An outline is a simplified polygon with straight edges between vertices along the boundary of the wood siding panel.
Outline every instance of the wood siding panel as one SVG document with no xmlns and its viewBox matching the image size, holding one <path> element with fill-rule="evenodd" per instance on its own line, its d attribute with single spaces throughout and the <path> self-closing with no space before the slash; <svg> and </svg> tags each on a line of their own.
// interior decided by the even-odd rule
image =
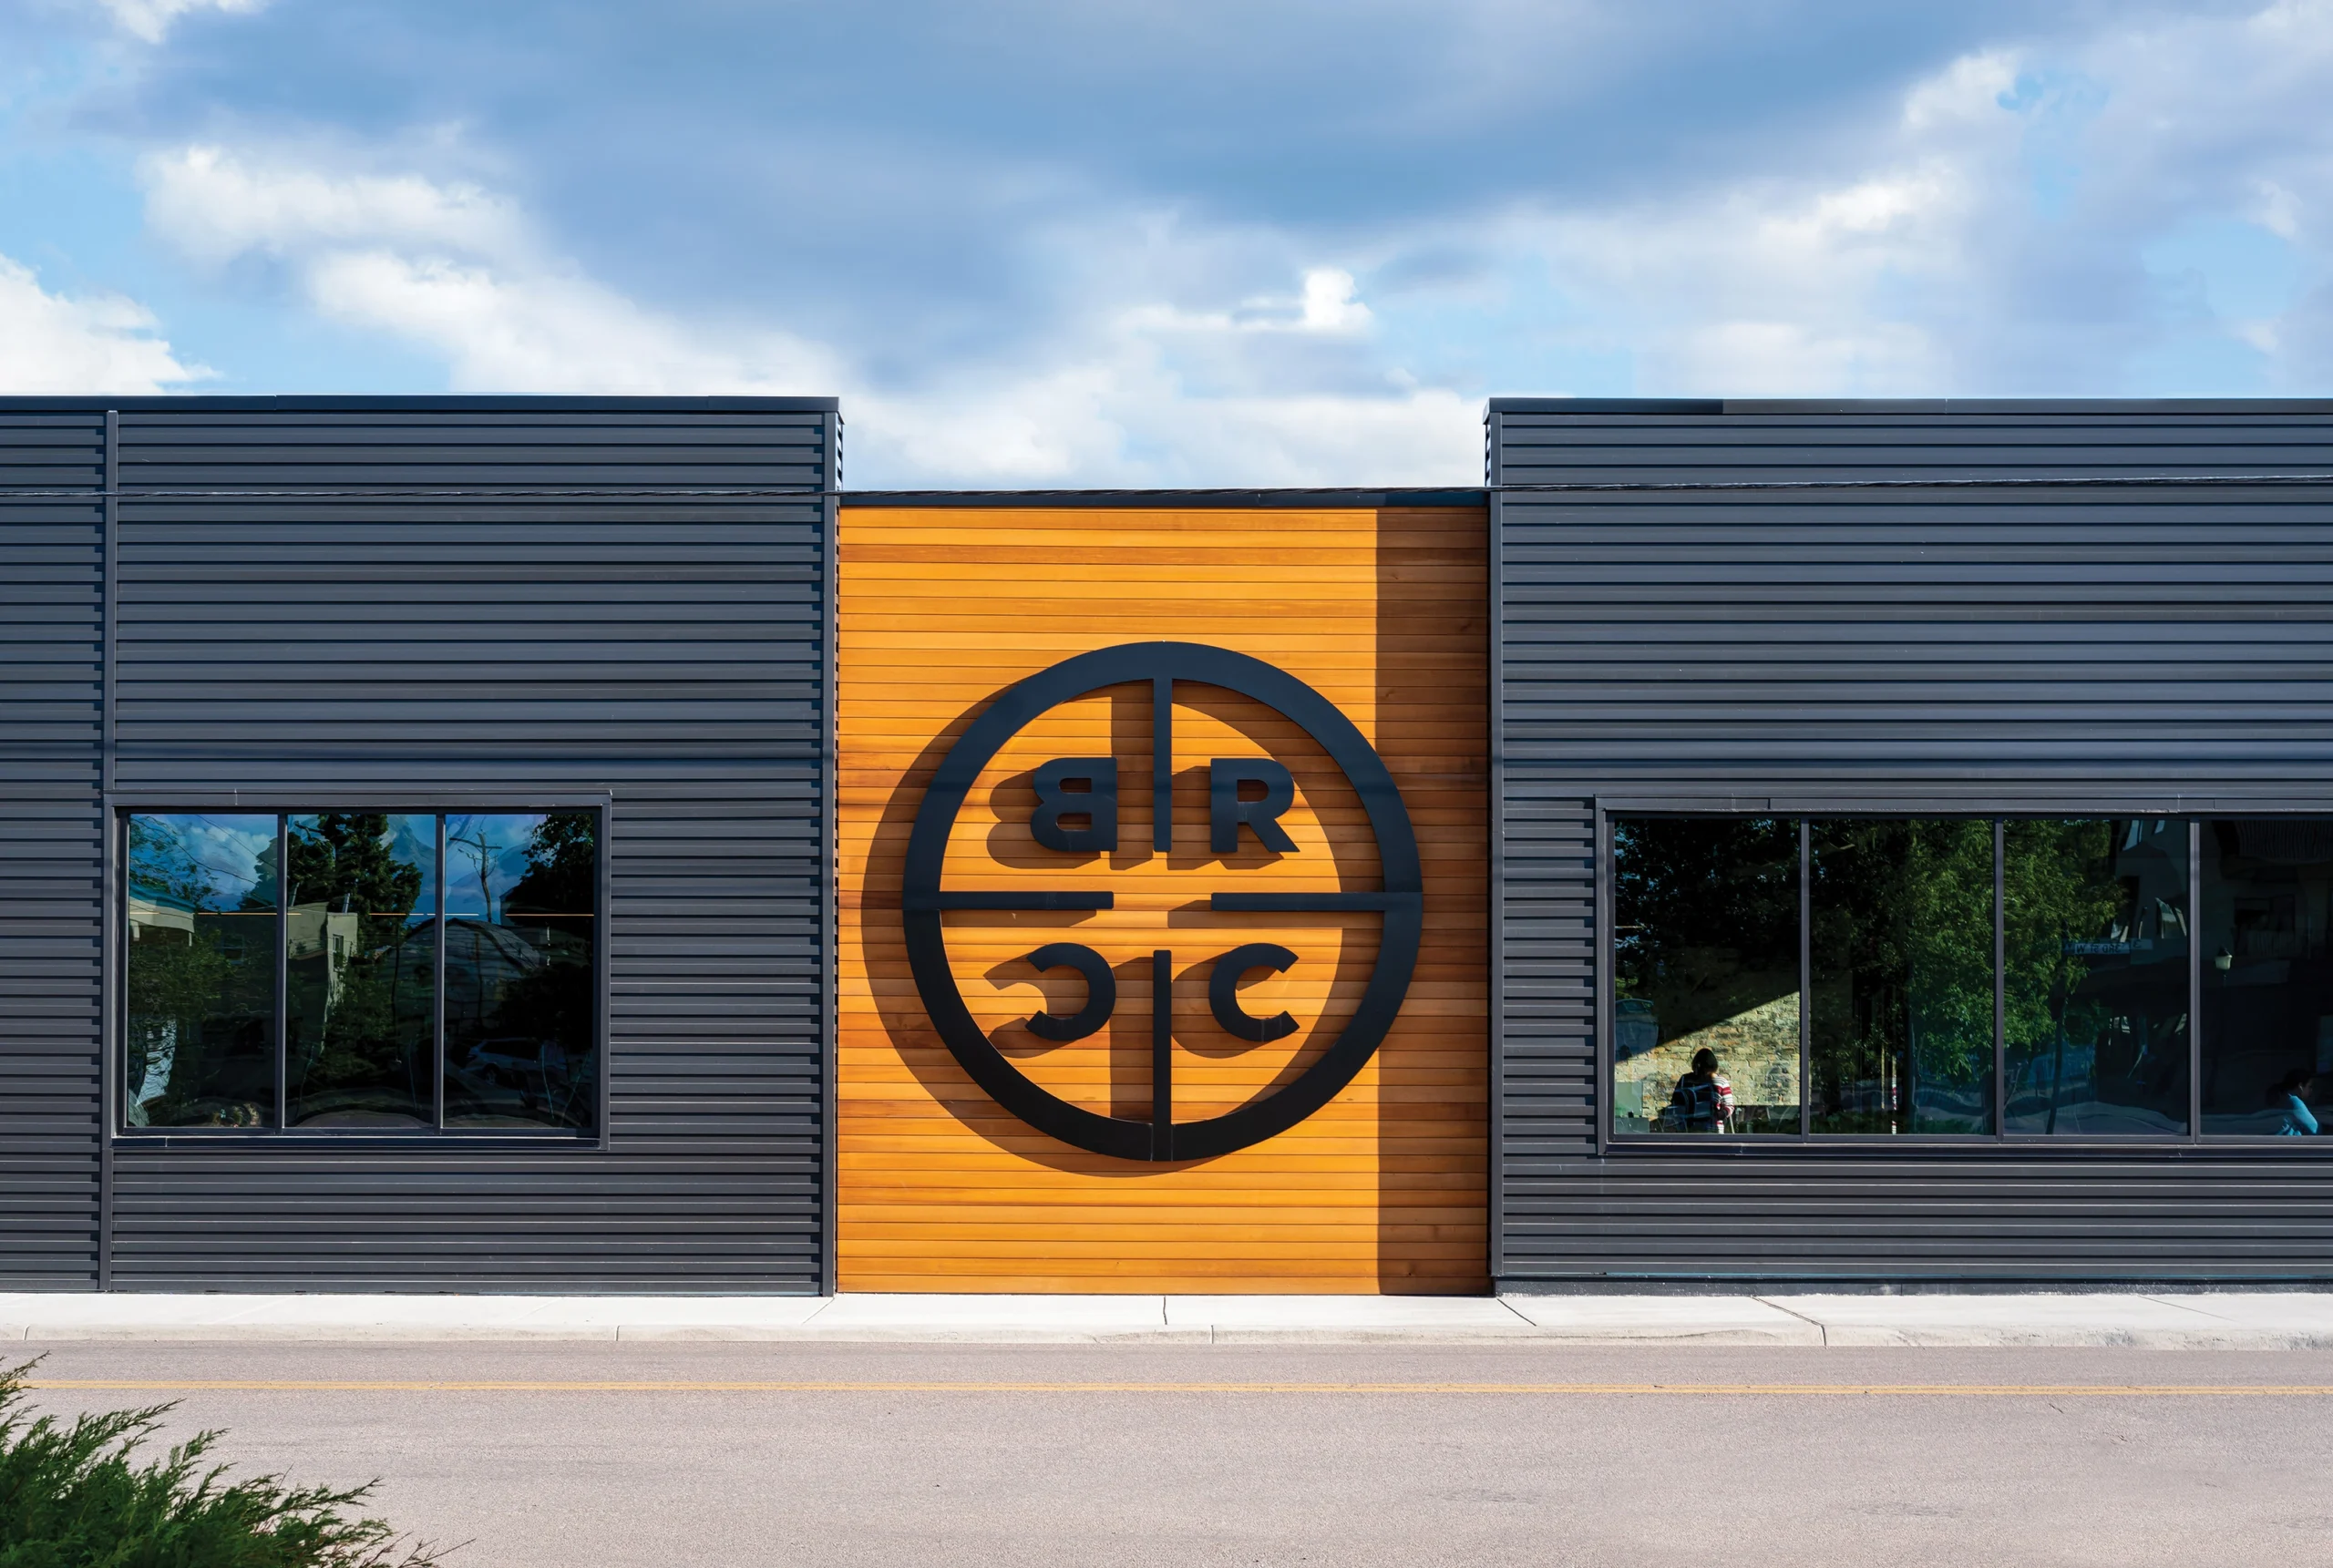
<svg viewBox="0 0 2333 1568">
<path fill-rule="evenodd" d="M 1463 1293 L 1486 1286 L 1487 850 L 1485 518 L 1479 509 L 845 507 L 840 518 L 838 778 L 839 816 L 838 1273 L 844 1290 Z M 1268 661 L 1321 690 L 1374 743 L 1402 789 L 1419 837 L 1426 886 L 1426 935 L 1408 1000 L 1375 1061 L 1324 1110 L 1279 1138 L 1216 1160 L 1153 1166 L 1072 1150 L 1017 1121 L 972 1086 L 930 1027 L 906 968 L 898 893 L 907 836 L 925 784 L 952 742 L 1004 687 L 1081 651 L 1153 638 L 1217 644 Z M 947 931 L 956 978 L 974 1015 L 1031 1078 L 1064 1098 L 1111 1115 L 1149 1115 L 1149 953 L 1173 950 L 1177 1119 L 1219 1114 L 1302 1069 L 1342 1026 L 1376 957 L 1377 917 L 1216 916 L 1203 908 L 1208 891 L 1376 886 L 1376 853 L 1353 792 L 1311 741 L 1259 703 L 1187 686 L 1177 692 L 1175 849 L 1150 853 L 1148 694 L 1131 687 L 1063 704 L 1009 743 L 975 787 L 950 847 L 945 885 L 959 888 L 1110 888 L 1116 907 L 1098 915 L 951 914 Z M 1030 769 L 1051 757 L 1106 755 L 1119 764 L 1120 850 L 1084 857 L 1043 850 L 1029 837 Z M 1216 856 L 1208 849 L 1207 759 L 1268 753 L 1296 776 L 1300 803 L 1284 819 L 1297 854 Z M 1083 989 L 1068 970 L 1037 976 L 1023 958 L 1048 940 L 1083 941 L 1110 958 L 1120 986 L 1113 1025 L 1087 1040 L 1046 1047 L 1018 1023 L 1036 1009 L 1074 1011 Z M 1301 1027 L 1285 1040 L 1245 1046 L 1213 1023 L 1205 990 L 1214 958 L 1244 941 L 1279 941 L 1300 956 L 1287 974 L 1256 976 L 1241 993 L 1249 1012 L 1291 1011 Z"/>
</svg>

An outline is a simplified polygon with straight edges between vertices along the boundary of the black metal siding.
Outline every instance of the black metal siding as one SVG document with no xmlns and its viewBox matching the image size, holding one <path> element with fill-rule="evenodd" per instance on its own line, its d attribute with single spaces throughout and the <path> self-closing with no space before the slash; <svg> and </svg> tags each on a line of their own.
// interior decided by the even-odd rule
<svg viewBox="0 0 2333 1568">
<path fill-rule="evenodd" d="M 90 1289 L 97 1284 L 100 1128 L 98 1061 L 101 855 L 100 764 L 103 513 L 104 419 L 101 412 L 0 412 L 0 1289 Z M 24 491 L 79 490 L 77 498 L 30 498 Z"/>
<path fill-rule="evenodd" d="M 1972 1149 L 1609 1148 L 1598 1139 L 1598 803 L 1962 809 L 2333 807 L 2333 486 L 1532 492 L 1535 484 L 2333 474 L 2333 405 L 1495 402 L 1490 432 L 1496 569 L 1498 1103 L 1495 1272 L 1509 1286 L 1671 1278 L 2055 1281 L 2333 1279 L 2333 1167 L 2316 1151 L 2189 1146 L 2142 1153 L 1980 1144 Z"/>
<path fill-rule="evenodd" d="M 122 404 L 115 667 L 118 802 L 242 792 L 262 810 L 314 797 L 609 796 L 610 1140 L 603 1149 L 450 1137 L 416 1145 L 338 1138 L 115 1140 L 109 1243 L 115 1288 L 809 1292 L 822 1288 L 823 1050 L 829 945 L 823 931 L 825 752 L 834 405 L 810 400 L 192 400 Z M 94 991 L 81 977 L 78 1061 L 93 1079 Z M 98 928 L 83 864 L 75 930 Z M 785 492 L 747 497 L 671 494 L 707 487 Z M 662 492 L 515 496 L 512 488 Z M 86 817 L 91 764 L 73 781 Z M 86 1084 L 79 1136 L 91 1143 Z"/>
</svg>

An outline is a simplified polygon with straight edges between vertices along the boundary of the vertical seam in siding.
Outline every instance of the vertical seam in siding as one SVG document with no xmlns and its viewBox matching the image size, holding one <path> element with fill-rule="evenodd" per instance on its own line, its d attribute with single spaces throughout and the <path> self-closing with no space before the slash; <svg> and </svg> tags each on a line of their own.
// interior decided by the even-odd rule
<svg viewBox="0 0 2333 1568">
<path fill-rule="evenodd" d="M 820 918 L 819 1117 L 818 1204 L 821 1254 L 818 1283 L 820 1295 L 833 1296 L 838 1289 L 838 820 L 837 807 L 838 619 L 838 572 L 839 493 L 841 487 L 840 415 L 838 412 L 824 415 L 821 578 L 820 790 L 820 839 L 817 859 Z"/>
<path fill-rule="evenodd" d="M 114 788 L 116 762 L 115 641 L 118 556 L 119 471 L 119 415 L 111 409 L 105 415 L 102 480 L 100 608 L 101 611 L 100 789 L 108 793 Z"/>
<path fill-rule="evenodd" d="M 1503 696 L 1506 640 L 1501 497 L 1495 488 L 1489 497 L 1486 548 L 1487 646 L 1488 754 L 1487 977 L 1490 999 L 1486 1020 L 1489 1081 L 1486 1111 L 1487 1266 L 1495 1287 L 1506 1263 L 1505 1152 L 1506 1130 L 1506 1084 L 1504 1020 L 1506 1002 L 1506 924 L 1505 920 L 1506 778 Z M 1487 479 L 1495 487 L 1498 482 L 1499 415 L 1488 415 Z"/>
<path fill-rule="evenodd" d="M 109 408 L 105 415 L 101 476 L 99 603 L 99 814 L 100 849 L 98 1118 L 98 1184 L 96 1245 L 97 1290 L 111 1290 L 114 1182 L 113 1098 L 118 1024 L 113 981 L 121 960 L 114 867 L 115 825 L 110 804 L 116 764 L 115 637 L 118 554 L 119 414 Z"/>
</svg>

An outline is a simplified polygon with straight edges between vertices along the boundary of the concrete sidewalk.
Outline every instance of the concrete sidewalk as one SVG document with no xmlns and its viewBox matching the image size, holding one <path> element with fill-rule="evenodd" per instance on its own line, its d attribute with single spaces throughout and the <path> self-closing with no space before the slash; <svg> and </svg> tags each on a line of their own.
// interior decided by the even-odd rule
<svg viewBox="0 0 2333 1568">
<path fill-rule="evenodd" d="M 1513 1296 L 1501 1297 L 899 1295 L 847 1295 L 830 1298 L 332 1295 L 0 1295 L 0 1342 L 652 1341 L 691 1340 L 965 1343 L 1469 1343 L 2012 1347 L 2277 1349 L 2333 1348 L 2333 1294 L 2183 1293 L 1951 1296 Z"/>
</svg>

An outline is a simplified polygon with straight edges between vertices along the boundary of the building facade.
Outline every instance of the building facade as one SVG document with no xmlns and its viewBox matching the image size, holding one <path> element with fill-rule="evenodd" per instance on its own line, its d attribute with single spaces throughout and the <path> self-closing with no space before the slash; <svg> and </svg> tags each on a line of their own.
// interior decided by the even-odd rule
<svg viewBox="0 0 2333 1568">
<path fill-rule="evenodd" d="M 832 399 L 0 399 L 0 1289 L 768 1292 L 851 1290 L 1378 1291 L 2333 1282 L 2333 403 L 1493 402 L 1485 485 L 1439 492 L 847 493 Z"/>
</svg>

